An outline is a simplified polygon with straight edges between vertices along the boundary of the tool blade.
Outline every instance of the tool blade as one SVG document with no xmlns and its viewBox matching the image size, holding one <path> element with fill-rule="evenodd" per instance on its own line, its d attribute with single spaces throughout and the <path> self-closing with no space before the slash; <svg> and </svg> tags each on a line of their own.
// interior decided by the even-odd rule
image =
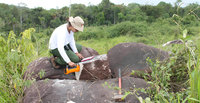
<svg viewBox="0 0 200 103">
<path fill-rule="evenodd" d="M 79 63 L 78 65 L 80 66 L 80 71 L 79 72 L 75 72 L 76 81 L 77 80 L 81 79 L 80 78 L 81 73 L 83 69 L 83 64 Z"/>
<path fill-rule="evenodd" d="M 78 63 L 84 64 L 94 62 L 96 60 L 95 57 L 96 56 L 91 56 L 93 57 L 88 57 L 89 59 L 82 60 L 81 62 Z"/>
</svg>

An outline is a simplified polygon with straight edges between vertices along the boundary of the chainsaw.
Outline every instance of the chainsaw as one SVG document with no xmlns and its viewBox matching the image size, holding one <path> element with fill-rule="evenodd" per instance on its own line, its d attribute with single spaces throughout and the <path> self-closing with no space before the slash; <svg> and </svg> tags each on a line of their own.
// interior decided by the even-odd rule
<svg viewBox="0 0 200 103">
<path fill-rule="evenodd" d="M 78 64 L 76 64 L 76 66 L 72 67 L 71 68 L 68 64 L 65 69 L 64 67 L 64 74 L 69 74 L 75 72 L 79 72 L 80 70 L 80 65 Z"/>
<path fill-rule="evenodd" d="M 83 68 L 83 64 L 91 62 L 90 60 L 95 57 L 93 56 L 91 57 L 85 58 L 82 60 L 80 60 L 82 61 L 76 64 L 76 66 L 72 67 L 71 67 L 68 65 L 67 64 L 65 69 L 64 67 L 64 74 L 67 74 L 65 75 L 72 73 L 74 73 L 75 71 L 76 78 L 78 81 Z"/>
</svg>

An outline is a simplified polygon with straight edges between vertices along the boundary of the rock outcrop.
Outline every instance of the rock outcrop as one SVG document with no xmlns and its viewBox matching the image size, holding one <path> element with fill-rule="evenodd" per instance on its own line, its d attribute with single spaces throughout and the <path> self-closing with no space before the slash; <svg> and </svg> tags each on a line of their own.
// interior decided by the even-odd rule
<svg viewBox="0 0 200 103">
<path fill-rule="evenodd" d="M 95 56 L 92 60 L 83 65 L 83 70 L 80 77 L 80 80 L 94 80 L 99 79 L 97 80 L 109 79 L 111 76 L 111 72 L 109 66 L 108 59 L 107 61 L 107 56 L 106 54 L 102 55 L 98 55 L 98 52 L 90 48 L 83 47 L 81 53 L 84 57 Z M 42 80 L 47 78 L 50 79 L 69 79 L 74 80 L 75 78 L 74 74 L 70 73 L 72 74 L 65 75 L 62 68 L 58 70 L 53 68 L 50 62 L 48 57 L 42 57 L 30 63 L 27 69 L 27 70 L 24 75 L 24 79 L 31 79 Z M 44 74 L 44 76 L 40 77 L 42 76 L 39 74 Z"/>
<path fill-rule="evenodd" d="M 82 49 L 80 53 L 82 56 L 86 58 L 87 57 L 98 55 L 99 55 L 99 53 L 93 49 L 91 48 L 82 46 Z"/>
<path fill-rule="evenodd" d="M 138 71 L 151 72 L 151 71 L 148 66 L 147 63 L 146 59 L 149 57 L 149 59 L 155 60 L 157 59 L 161 61 L 164 60 L 169 57 L 169 52 L 164 51 L 151 46 L 146 45 L 142 43 L 120 43 L 122 44 L 118 44 L 109 50 L 107 54 L 108 56 L 109 63 L 111 71 L 114 77 L 118 77 L 118 69 L 121 69 L 122 73 L 122 76 L 128 76 L 141 77 L 136 74 L 138 73 L 136 73 L 133 75 L 131 74 L 132 70 Z"/>
<path fill-rule="evenodd" d="M 148 58 L 153 60 L 157 59 L 161 61 L 166 60 L 169 56 L 169 52 L 164 51 L 141 43 L 122 43 L 115 46 L 109 50 L 107 54 L 100 55 L 94 50 L 90 48 L 83 47 L 81 54 L 85 57 L 95 56 L 94 58 L 88 61 L 83 64 L 83 70 L 80 76 L 80 80 L 75 80 L 75 77 L 73 73 L 66 75 L 64 74 L 63 69 L 59 70 L 53 69 L 48 57 L 43 57 L 36 60 L 29 64 L 28 68 L 24 75 L 24 79 L 36 79 L 36 82 L 29 87 L 24 88 L 25 92 L 25 96 L 23 102 L 26 103 L 37 103 L 41 102 L 46 103 L 72 103 L 68 101 L 72 101 L 78 103 L 116 103 L 113 97 L 119 93 L 119 90 L 114 90 L 114 87 L 118 87 L 118 77 L 118 70 L 121 69 L 122 73 L 122 94 L 124 95 L 125 91 L 129 91 L 133 93 L 139 88 L 148 88 L 151 86 L 143 79 L 134 77 L 141 77 L 136 74 L 131 75 L 132 70 L 138 71 L 151 72 L 146 60 Z M 148 95 L 139 91 L 137 91 L 137 94 L 132 95 L 128 95 L 125 100 L 125 103 L 139 103 L 137 96 L 145 99 Z M 43 74 L 38 72 L 44 72 L 44 77 L 40 78 L 40 74 Z M 48 82 L 43 80 L 49 78 Z"/>
<path fill-rule="evenodd" d="M 111 77 L 111 72 L 107 58 L 107 54 L 103 54 L 103 55 L 94 56 L 94 58 L 90 60 L 83 64 L 83 68 L 80 78 L 80 80 L 99 80 L 110 79 Z"/>
<path fill-rule="evenodd" d="M 120 90 L 113 90 L 114 86 L 118 86 L 118 79 L 116 78 L 117 79 L 100 80 L 91 82 L 87 81 L 67 80 L 58 80 L 60 79 L 49 80 L 46 82 L 42 80 L 36 81 L 37 82 L 31 85 L 33 86 L 25 88 L 25 92 L 24 103 L 38 103 L 42 101 L 44 103 L 67 103 L 68 101 L 72 101 L 76 103 L 117 103 L 113 100 L 114 95 L 118 95 L 119 91 Z M 123 93 L 123 96 L 125 91 L 129 91 L 133 92 L 137 88 L 145 88 L 149 87 L 149 85 L 145 80 L 137 78 L 131 77 L 123 77 L 122 80 L 122 95 Z M 136 96 L 130 94 L 125 98 L 125 102 L 128 103 L 140 103 Z M 143 93 L 139 91 L 137 91 L 138 96 L 140 96 L 145 99 L 148 95 Z M 107 88 L 109 84 L 110 86 L 112 83 L 111 89 Z M 104 84 L 108 83 L 108 85 L 107 85 Z"/>
<path fill-rule="evenodd" d="M 23 77 L 25 79 L 36 79 L 36 81 L 38 80 L 42 80 L 47 78 L 50 79 L 73 79 L 71 80 L 75 79 L 75 76 L 72 74 L 65 75 L 63 71 L 63 69 L 58 70 L 53 68 L 50 62 L 48 57 L 42 57 L 38 59 L 33 61 L 34 62 L 31 62 L 27 68 L 27 69 Z M 44 74 L 45 75 L 40 75 L 40 74 Z"/>
<path fill-rule="evenodd" d="M 65 70 L 61 69 L 54 69 L 49 61 L 49 58 L 47 57 L 42 57 L 38 59 L 29 64 L 27 70 L 24 75 L 24 79 L 31 79 L 42 80 L 47 78 L 50 79 L 71 79 L 71 80 L 75 79 L 75 75 L 72 73 L 65 75 L 63 71 Z M 83 63 L 83 68 L 82 72 L 80 76 L 80 80 L 102 80 L 111 78 L 111 72 L 109 66 L 108 60 L 107 59 L 107 55 L 105 54 L 103 55 L 97 55 L 91 60 L 90 60 L 84 64 Z M 44 72 L 44 75 L 39 75 L 42 74 L 43 74 Z"/>
<path fill-rule="evenodd" d="M 161 46 L 163 46 L 163 47 L 173 44 L 182 44 L 184 43 L 180 40 L 172 40 L 174 41 L 169 41 Z M 187 41 L 184 42 L 187 43 Z"/>
</svg>

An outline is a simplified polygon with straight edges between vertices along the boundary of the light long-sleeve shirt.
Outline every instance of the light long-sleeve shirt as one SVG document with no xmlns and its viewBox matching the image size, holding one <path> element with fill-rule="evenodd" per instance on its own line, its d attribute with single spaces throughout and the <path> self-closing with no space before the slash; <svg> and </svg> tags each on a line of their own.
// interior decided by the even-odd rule
<svg viewBox="0 0 200 103">
<path fill-rule="evenodd" d="M 71 61 L 67 55 L 64 49 L 64 46 L 68 44 L 69 44 L 75 54 L 76 53 L 78 52 L 76 47 L 75 45 L 74 34 L 71 30 L 70 33 L 68 32 L 67 28 L 67 24 L 64 24 L 60 26 L 55 29 L 52 34 L 50 38 L 49 45 L 49 49 L 52 50 L 58 48 L 58 50 L 60 54 L 65 61 L 67 63 L 71 62 Z"/>
</svg>

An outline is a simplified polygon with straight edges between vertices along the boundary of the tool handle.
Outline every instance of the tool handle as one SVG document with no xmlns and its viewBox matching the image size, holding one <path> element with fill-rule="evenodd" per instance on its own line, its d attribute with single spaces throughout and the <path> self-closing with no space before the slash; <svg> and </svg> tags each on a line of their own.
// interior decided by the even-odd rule
<svg viewBox="0 0 200 103">
<path fill-rule="evenodd" d="M 77 68 L 77 65 L 73 67 L 71 67 L 68 65 L 66 65 L 66 69 L 67 67 L 69 71 L 71 69 Z"/>
<path fill-rule="evenodd" d="M 78 64 L 77 66 L 69 68 L 69 66 L 65 66 L 67 67 L 64 69 L 64 74 L 67 74 L 75 72 L 79 72 L 80 70 L 80 66 Z"/>
</svg>

